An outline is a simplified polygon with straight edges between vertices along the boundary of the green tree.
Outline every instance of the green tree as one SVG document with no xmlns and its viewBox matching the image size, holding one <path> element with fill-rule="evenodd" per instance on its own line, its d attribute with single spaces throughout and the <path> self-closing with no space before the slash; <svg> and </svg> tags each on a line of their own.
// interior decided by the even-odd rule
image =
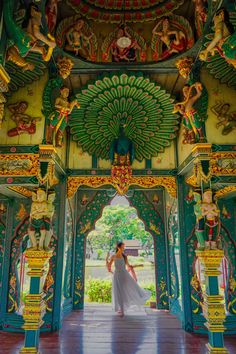
<svg viewBox="0 0 236 354">
<path fill-rule="evenodd" d="M 149 254 L 153 245 L 152 237 L 145 229 L 143 222 L 138 218 L 136 209 L 128 206 L 115 205 L 117 206 L 111 206 L 104 208 L 102 216 L 97 222 L 94 231 L 90 232 L 87 238 L 88 246 L 92 252 L 97 249 L 101 249 L 108 250 L 114 249 L 116 242 L 127 239 L 136 239 L 140 241 L 145 252 Z"/>
</svg>

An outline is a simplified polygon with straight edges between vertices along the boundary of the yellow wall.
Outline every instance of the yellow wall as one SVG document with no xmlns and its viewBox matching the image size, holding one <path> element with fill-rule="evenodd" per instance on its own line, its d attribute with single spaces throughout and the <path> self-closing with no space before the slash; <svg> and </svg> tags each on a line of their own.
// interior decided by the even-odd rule
<svg viewBox="0 0 236 354">
<path fill-rule="evenodd" d="M 5 108 L 5 113 L 4 120 L 2 126 L 0 130 L 0 137 L 1 145 L 32 145 L 41 144 L 43 139 L 44 127 L 45 120 L 43 115 L 41 111 L 42 109 L 42 94 L 48 78 L 46 73 L 41 79 L 32 83 L 32 84 L 25 87 L 21 88 L 10 97 L 8 98 L 6 107 Z M 8 137 L 7 132 L 17 126 L 10 117 L 12 113 L 8 110 L 7 105 L 15 103 L 20 101 L 25 101 L 28 103 L 28 107 L 24 113 L 30 116 L 35 117 L 40 117 L 41 121 L 36 122 L 36 133 L 31 135 L 26 133 L 12 137 Z"/>
</svg>

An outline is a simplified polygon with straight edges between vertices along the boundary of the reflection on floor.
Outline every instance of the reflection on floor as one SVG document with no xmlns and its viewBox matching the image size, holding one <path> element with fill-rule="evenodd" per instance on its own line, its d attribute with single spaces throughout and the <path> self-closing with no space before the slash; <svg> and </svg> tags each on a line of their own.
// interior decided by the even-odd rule
<svg viewBox="0 0 236 354">
<path fill-rule="evenodd" d="M 207 337 L 187 333 L 181 329 L 178 320 L 167 312 L 148 309 L 143 312 L 135 313 L 131 313 L 122 318 L 117 317 L 112 311 L 110 305 L 87 305 L 84 311 L 79 311 L 71 313 L 64 321 L 63 327 L 59 332 L 46 334 L 42 334 L 40 340 L 40 353 L 43 354 L 201 354 L 206 353 L 205 345 L 207 341 Z M 0 354 L 16 354 L 23 345 L 23 335 L 0 332 Z M 236 339 L 235 336 L 226 338 L 225 342 L 230 354 L 236 353 Z"/>
</svg>

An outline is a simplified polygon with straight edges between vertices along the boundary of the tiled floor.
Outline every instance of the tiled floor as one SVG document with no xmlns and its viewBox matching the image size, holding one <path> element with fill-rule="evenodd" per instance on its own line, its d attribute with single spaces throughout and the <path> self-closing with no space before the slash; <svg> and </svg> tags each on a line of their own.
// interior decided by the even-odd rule
<svg viewBox="0 0 236 354">
<path fill-rule="evenodd" d="M 167 312 L 159 311 L 148 309 L 143 313 L 132 313 L 121 319 L 112 313 L 110 306 L 99 305 L 93 306 L 91 305 L 86 307 L 84 311 L 74 312 L 69 315 L 64 321 L 62 329 L 58 332 L 52 333 L 42 334 L 40 338 L 40 353 L 43 354 L 201 354 L 206 353 L 205 345 L 207 341 L 207 337 L 187 333 L 181 329 L 178 320 Z M 13 354 L 18 353 L 23 344 L 23 335 L 3 332 L 0 332 L 0 354 Z M 225 344 L 231 354 L 236 354 L 236 336 L 225 338 Z"/>
</svg>

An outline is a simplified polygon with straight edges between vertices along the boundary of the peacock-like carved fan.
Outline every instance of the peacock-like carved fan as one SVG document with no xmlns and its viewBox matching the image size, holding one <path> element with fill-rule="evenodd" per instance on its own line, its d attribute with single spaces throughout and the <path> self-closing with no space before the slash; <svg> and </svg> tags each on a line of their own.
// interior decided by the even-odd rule
<svg viewBox="0 0 236 354">
<path fill-rule="evenodd" d="M 133 142 L 135 149 L 135 158 L 140 161 L 145 158 L 149 159 L 159 153 L 164 152 L 165 147 L 170 146 L 172 140 L 176 137 L 176 133 L 179 125 L 178 116 L 172 113 L 174 99 L 172 99 L 168 93 L 155 83 L 141 74 L 122 74 L 120 75 L 105 76 L 91 84 L 89 84 L 77 94 L 77 98 L 81 106 L 79 110 L 73 111 L 69 123 L 72 137 L 84 151 L 105 159 L 109 159 L 109 149 L 114 139 L 118 138 L 120 125 L 124 123 L 124 134 Z"/>
<path fill-rule="evenodd" d="M 207 63 L 206 61 L 206 66 L 210 73 L 214 77 L 219 80 L 222 84 L 226 84 L 227 86 L 232 87 L 236 89 L 236 72 L 235 68 L 231 65 L 222 57 L 220 55 L 217 51 L 214 55 L 208 56 Z M 214 36 L 214 32 L 212 32 L 205 36 L 206 41 L 205 39 L 204 47 L 206 48 L 212 40 Z M 234 27 L 234 28 L 236 32 L 236 12 L 229 12 L 230 17 L 230 21 Z"/>
</svg>

